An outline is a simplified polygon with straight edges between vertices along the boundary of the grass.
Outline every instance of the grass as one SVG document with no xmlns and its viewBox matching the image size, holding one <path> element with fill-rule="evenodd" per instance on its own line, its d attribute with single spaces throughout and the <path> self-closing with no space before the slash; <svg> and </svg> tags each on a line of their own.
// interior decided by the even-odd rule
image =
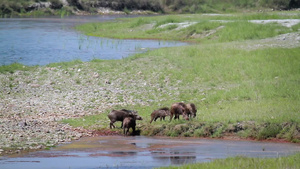
<svg viewBox="0 0 300 169">
<path fill-rule="evenodd" d="M 253 169 L 261 168 L 268 169 L 274 169 L 291 168 L 295 168 L 295 169 L 300 167 L 300 153 L 286 157 L 272 158 L 257 158 L 243 157 L 241 156 L 222 159 L 213 160 L 212 162 L 208 163 L 202 163 L 188 164 L 180 166 L 161 167 L 160 169 L 196 169 L 200 168 L 204 169 L 219 168 L 230 169 L 234 168 Z"/>
<path fill-rule="evenodd" d="M 259 139 L 282 138 L 294 142 L 298 142 L 296 129 L 292 130 L 291 126 L 299 126 L 300 122 L 298 101 L 300 97 L 299 83 L 300 75 L 299 69 L 300 65 L 299 49 L 272 48 L 253 50 L 246 50 L 228 45 L 223 42 L 242 42 L 246 40 L 261 39 L 299 30 L 299 24 L 292 28 L 288 28 L 275 24 L 255 24 L 246 21 L 253 19 L 289 19 L 295 17 L 291 15 L 282 15 L 275 13 L 228 15 L 220 16 L 192 15 L 174 15 L 124 19 L 106 23 L 96 23 L 81 25 L 77 29 L 93 36 L 100 36 L 116 38 L 167 39 L 198 42 L 202 44 L 182 47 L 160 49 L 131 57 L 123 60 L 122 64 L 134 69 L 119 68 L 128 81 L 137 81 L 136 76 L 128 77 L 139 72 L 143 75 L 143 79 L 138 79 L 149 83 L 141 94 L 137 92 L 132 94 L 134 98 L 142 100 L 155 100 L 146 106 L 138 105 L 134 107 L 144 117 L 144 122 L 140 122 L 143 135 L 195 136 L 221 137 L 233 131 L 242 137 Z M 177 101 L 192 102 L 196 104 L 199 112 L 197 118 L 188 123 L 190 130 L 181 129 L 185 121 L 173 122 L 159 122 L 149 125 L 150 113 L 157 108 L 164 106 L 168 106 Z M 184 29 L 176 30 L 177 26 L 170 26 L 163 28 L 158 27 L 167 23 L 179 23 L 182 22 L 199 22 Z M 210 36 L 202 36 L 213 30 L 217 31 Z M 242 129 L 238 129 L 239 123 L 244 123 Z M 228 20 L 228 22 L 210 21 L 212 20 Z M 284 124 L 289 124 L 288 130 Z M 193 38 L 195 34 L 201 36 Z M 111 33 L 116 31 L 120 34 Z"/>
<path fill-rule="evenodd" d="M 97 115 L 87 116 L 83 118 L 77 119 L 66 119 L 62 120 L 63 123 L 67 123 L 74 127 L 81 127 L 93 129 L 99 129 L 107 127 L 102 125 L 108 122 L 107 121 L 106 119 L 107 117 L 105 113 L 101 113 L 103 114 Z"/>
<path fill-rule="evenodd" d="M 26 66 L 19 63 L 12 63 L 14 64 L 0 66 L 0 73 L 7 73 L 7 72 L 12 74 L 16 71 L 28 71 L 32 70 L 36 68 L 36 66 Z"/>
<path fill-rule="evenodd" d="M 77 26 L 76 29 L 83 32 L 87 35 L 122 39 L 126 38 L 131 39 L 152 39 L 175 40 L 206 43 L 227 42 L 247 40 L 256 39 L 260 39 L 268 37 L 273 37 L 280 34 L 296 31 L 299 30 L 296 28 L 292 29 L 276 24 L 257 24 L 248 22 L 248 20 L 271 19 L 296 19 L 299 15 L 279 15 L 276 13 L 264 13 L 260 14 L 254 13 L 246 14 L 220 15 L 215 16 L 203 15 L 198 14 L 190 15 L 169 15 L 150 17 L 142 17 L 126 19 L 120 19 L 113 21 L 104 23 L 89 23 Z M 169 23 L 181 23 L 183 22 L 196 22 L 197 24 L 186 28 L 178 29 L 178 26 L 174 25 L 163 28 L 158 27 Z M 118 31 L 118 34 L 113 33 Z"/>
<path fill-rule="evenodd" d="M 53 67 L 59 67 L 65 69 L 66 69 L 75 65 L 77 65 L 83 63 L 81 60 L 74 60 L 69 62 L 65 62 L 51 63 L 46 66 Z"/>
<path fill-rule="evenodd" d="M 146 105 L 128 105 L 127 108 L 138 110 L 144 120 L 138 123 L 143 135 L 193 136 L 221 137 L 227 132 L 234 131 L 243 137 L 250 137 L 258 139 L 281 138 L 297 142 L 295 131 L 290 129 L 290 127 L 300 125 L 298 101 L 300 97 L 299 83 L 300 75 L 299 68 L 300 59 L 298 55 L 300 49 L 296 48 L 292 49 L 264 49 L 249 51 L 233 48 L 226 48 L 222 46 L 208 45 L 195 45 L 182 47 L 160 49 L 137 55 L 133 57 L 111 62 L 99 61 L 92 61 L 90 68 L 102 69 L 100 63 L 106 66 L 105 71 L 111 74 L 112 79 L 118 80 L 119 87 L 129 91 L 127 95 L 136 100 L 141 100 L 147 103 Z M 177 126 L 186 123 L 184 120 L 168 122 L 169 121 L 155 122 L 150 125 L 150 113 L 159 107 L 168 106 L 177 101 L 191 102 L 195 103 L 198 109 L 197 118 L 188 123 L 191 130 L 173 130 Z M 84 126 L 88 128 L 96 124 L 94 120 L 73 119 L 71 124 L 75 126 Z M 92 119 L 104 119 L 100 124 L 105 127 L 109 126 L 109 122 L 104 120 L 107 119 L 106 114 L 94 115 Z M 237 131 L 237 124 L 245 122 L 242 130 Z M 129 86 L 125 85 L 127 81 L 136 84 Z M 289 130 L 284 126 L 285 122 L 290 124 Z M 143 76 L 136 76 L 138 71 Z"/>
</svg>

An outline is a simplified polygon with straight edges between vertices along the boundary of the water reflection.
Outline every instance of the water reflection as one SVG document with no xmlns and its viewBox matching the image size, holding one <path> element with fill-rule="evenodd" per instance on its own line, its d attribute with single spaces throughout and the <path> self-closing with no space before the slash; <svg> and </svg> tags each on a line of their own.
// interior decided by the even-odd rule
<svg viewBox="0 0 300 169">
<path fill-rule="evenodd" d="M 158 151 L 160 152 L 151 152 L 152 157 L 158 161 L 159 161 L 162 163 L 170 163 L 170 165 L 179 165 L 189 163 L 195 163 L 196 161 L 196 152 L 190 152 L 172 151 L 168 152 L 162 151 Z"/>
<path fill-rule="evenodd" d="M 132 156 L 137 155 L 137 152 L 133 152 L 123 151 L 119 151 L 115 152 L 111 152 L 112 156 Z"/>
</svg>

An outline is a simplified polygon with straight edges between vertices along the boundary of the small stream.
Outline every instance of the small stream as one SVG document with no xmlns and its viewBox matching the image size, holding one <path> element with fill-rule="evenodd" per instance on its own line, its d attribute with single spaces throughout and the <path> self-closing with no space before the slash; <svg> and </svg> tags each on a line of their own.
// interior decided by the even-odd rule
<svg viewBox="0 0 300 169">
<path fill-rule="evenodd" d="M 284 143 L 261 142 L 255 141 L 235 141 L 212 139 L 188 138 L 172 138 L 152 137 L 138 136 L 134 137 L 112 136 L 97 137 L 83 138 L 68 144 L 61 145 L 48 151 L 45 150 L 5 157 L 0 157 L 0 163 L 1 169 L 14 169 L 18 168 L 27 169 L 92 169 L 100 168 L 119 169 L 147 169 L 164 166 L 175 165 L 181 165 L 187 163 L 204 162 L 208 162 L 215 159 L 237 156 L 256 157 L 263 157 L 272 158 L 286 156 L 300 151 L 300 144 Z"/>
<path fill-rule="evenodd" d="M 96 16 L 70 16 L 63 18 L 54 17 L 42 18 L 10 18 L 0 19 L 0 66 L 15 63 L 21 63 L 25 65 L 46 65 L 50 63 L 71 61 L 77 59 L 84 61 L 89 61 L 95 59 L 121 59 L 132 55 L 138 53 L 144 52 L 152 49 L 165 47 L 180 46 L 187 45 L 187 43 L 170 41 L 146 40 L 125 40 L 94 37 L 86 36 L 74 29 L 74 26 L 89 22 L 102 22 L 122 17 L 132 17 L 134 16 L 114 15 L 100 15 Z"/>
</svg>

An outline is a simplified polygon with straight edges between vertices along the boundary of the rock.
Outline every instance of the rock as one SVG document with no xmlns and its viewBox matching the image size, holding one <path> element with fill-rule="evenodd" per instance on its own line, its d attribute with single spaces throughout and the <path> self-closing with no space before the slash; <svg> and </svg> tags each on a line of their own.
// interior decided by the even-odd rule
<svg viewBox="0 0 300 169">
<path fill-rule="evenodd" d="M 43 147 L 42 145 L 39 145 L 35 148 L 40 149 L 44 148 Z"/>
<path fill-rule="evenodd" d="M 99 76 L 100 75 L 96 72 L 94 72 L 93 76 L 94 78 L 98 78 Z"/>
<path fill-rule="evenodd" d="M 29 85 L 33 88 L 37 88 L 41 86 L 38 84 L 31 84 Z"/>
<path fill-rule="evenodd" d="M 34 3 L 30 5 L 27 7 L 26 8 L 27 11 L 38 10 L 36 9 L 45 8 L 50 8 L 51 4 L 51 2 L 36 2 L 38 3 Z"/>
<path fill-rule="evenodd" d="M 60 0 L 60 1 L 63 5 L 64 6 L 69 6 L 69 4 L 67 0 Z"/>
</svg>

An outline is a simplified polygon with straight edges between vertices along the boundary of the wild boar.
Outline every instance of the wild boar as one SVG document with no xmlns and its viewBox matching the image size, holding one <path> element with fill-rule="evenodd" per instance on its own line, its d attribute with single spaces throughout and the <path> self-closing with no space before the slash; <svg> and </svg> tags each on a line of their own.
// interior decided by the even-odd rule
<svg viewBox="0 0 300 169">
<path fill-rule="evenodd" d="M 188 111 L 186 104 L 181 102 L 177 103 L 172 104 L 170 112 L 170 121 L 172 120 L 173 116 L 175 116 L 174 119 L 179 119 L 179 116 L 182 115 L 184 116 L 182 117 L 186 120 L 190 120 L 189 119 L 187 112 L 187 109 Z"/>
<path fill-rule="evenodd" d="M 153 119 L 155 122 L 159 117 L 161 122 L 162 119 L 165 120 L 165 117 L 170 115 L 170 109 L 168 107 L 164 107 L 162 108 L 161 108 L 152 112 L 151 115 L 151 119 L 150 123 L 152 123 Z"/>
<path fill-rule="evenodd" d="M 142 117 L 138 115 L 136 111 L 129 110 L 123 109 L 121 110 L 112 110 L 108 115 L 109 120 L 110 118 L 110 128 L 115 128 L 114 124 L 116 121 L 120 121 L 122 122 L 121 127 L 122 129 L 123 125 L 123 122 L 124 118 L 129 116 L 136 115 L 136 120 L 142 120 Z"/>
</svg>

